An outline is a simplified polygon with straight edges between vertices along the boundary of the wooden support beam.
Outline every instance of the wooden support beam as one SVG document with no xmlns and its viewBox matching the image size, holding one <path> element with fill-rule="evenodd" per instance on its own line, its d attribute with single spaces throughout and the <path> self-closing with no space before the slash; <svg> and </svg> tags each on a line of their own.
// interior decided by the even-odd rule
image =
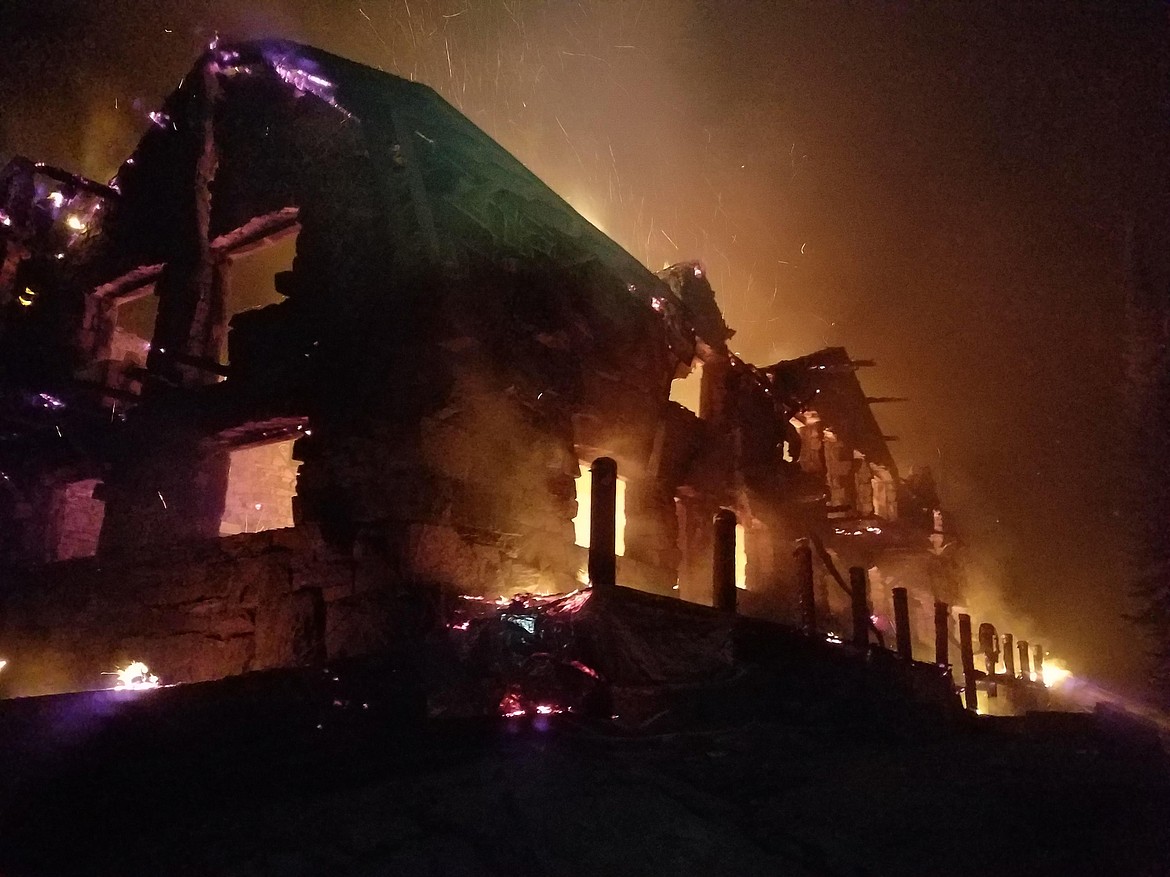
<svg viewBox="0 0 1170 877">
<path fill-rule="evenodd" d="M 896 649 L 898 656 L 908 661 L 912 660 L 912 645 L 908 596 L 906 588 L 899 587 L 892 590 L 896 633 Z"/>
<path fill-rule="evenodd" d="M 836 567 L 820 539 L 815 534 L 809 538 L 811 544 L 827 570 L 843 591 L 853 601 L 853 590 L 850 584 L 846 582 Z M 881 647 L 885 647 L 884 637 L 874 624 L 867 611 L 866 618 L 869 626 L 874 632 Z"/>
<path fill-rule="evenodd" d="M 714 515 L 713 550 L 713 601 L 716 609 L 734 613 L 736 609 L 737 595 L 735 576 L 736 535 L 737 518 L 734 512 L 727 509 L 721 509 Z"/>
<path fill-rule="evenodd" d="M 1015 678 L 1015 663 L 1014 638 L 1012 634 L 1003 634 L 1003 657 L 1006 675 L 1010 678 Z"/>
<path fill-rule="evenodd" d="M 853 646 L 864 651 L 868 648 L 869 636 L 869 629 L 871 625 L 868 596 L 868 583 L 866 571 L 863 567 L 854 567 L 849 568 L 850 580 L 850 590 L 853 626 Z"/>
<path fill-rule="evenodd" d="M 613 587 L 616 583 L 616 512 L 617 466 L 614 460 L 608 457 L 599 457 L 593 461 L 591 468 L 590 529 L 588 568 L 590 584 L 596 588 Z"/>
<path fill-rule="evenodd" d="M 1030 660 L 1029 645 L 1027 641 L 1021 640 L 1017 645 L 1020 662 L 1020 678 L 1026 680 L 1030 679 Z"/>
<path fill-rule="evenodd" d="M 226 377 L 231 375 L 230 367 L 206 357 L 194 356 L 178 352 L 170 352 L 165 355 L 172 361 L 200 370 Z"/>
<path fill-rule="evenodd" d="M 797 572 L 801 627 L 806 634 L 813 635 L 817 632 L 817 624 L 813 567 L 812 550 L 808 540 L 801 540 L 794 551 L 794 555 Z"/>
<path fill-rule="evenodd" d="M 944 667 L 949 666 L 949 605 L 943 602 L 935 601 L 935 663 Z"/>
<path fill-rule="evenodd" d="M 971 617 L 967 614 L 958 615 L 959 623 L 959 633 L 966 708 L 976 712 L 978 704 L 972 638 Z"/>
</svg>

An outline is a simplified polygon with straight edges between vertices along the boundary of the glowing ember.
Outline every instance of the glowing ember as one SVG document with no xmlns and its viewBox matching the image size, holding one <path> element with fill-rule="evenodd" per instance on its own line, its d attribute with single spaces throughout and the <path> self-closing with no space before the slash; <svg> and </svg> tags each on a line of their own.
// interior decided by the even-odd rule
<svg viewBox="0 0 1170 877">
<path fill-rule="evenodd" d="M 500 715 L 511 718 L 526 715 L 527 711 L 525 708 L 519 695 L 514 692 L 508 692 L 501 701 L 499 708 Z"/>
<path fill-rule="evenodd" d="M 112 690 L 141 690 L 159 687 L 159 680 L 157 676 L 150 673 L 149 669 L 145 663 L 140 661 L 135 661 L 125 667 L 119 669 L 112 674 L 117 676 L 117 683 Z"/>
<path fill-rule="evenodd" d="M 570 663 L 570 665 L 578 670 L 595 679 L 600 679 L 599 675 L 597 671 L 581 662 L 573 659 Z"/>
<path fill-rule="evenodd" d="M 593 591 L 589 589 L 575 590 L 567 596 L 557 605 L 548 609 L 551 614 L 569 614 L 576 613 L 588 602 L 592 595 Z"/>
<path fill-rule="evenodd" d="M 836 535 L 860 536 L 866 534 L 872 534 L 879 535 L 883 532 L 882 528 L 874 526 L 867 525 L 862 528 L 850 530 L 837 527 L 833 528 Z"/>
</svg>

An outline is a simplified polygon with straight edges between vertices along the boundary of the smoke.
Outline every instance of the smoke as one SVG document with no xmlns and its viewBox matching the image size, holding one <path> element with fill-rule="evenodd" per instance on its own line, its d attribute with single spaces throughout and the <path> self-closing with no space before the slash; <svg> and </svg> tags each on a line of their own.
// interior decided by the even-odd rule
<svg viewBox="0 0 1170 877">
<path fill-rule="evenodd" d="M 1060 652 L 1058 642 L 1046 637 L 1043 630 L 1033 617 L 1010 598 L 1019 569 L 1019 557 L 1024 548 L 1015 532 L 1002 524 L 1002 515 L 984 489 L 980 480 L 962 468 L 951 466 L 941 480 L 945 488 L 944 505 L 958 510 L 951 516 L 963 545 L 964 605 L 954 609 L 970 614 L 975 630 L 982 623 L 993 623 L 1001 636 L 1010 633 L 1016 638 Z"/>
</svg>

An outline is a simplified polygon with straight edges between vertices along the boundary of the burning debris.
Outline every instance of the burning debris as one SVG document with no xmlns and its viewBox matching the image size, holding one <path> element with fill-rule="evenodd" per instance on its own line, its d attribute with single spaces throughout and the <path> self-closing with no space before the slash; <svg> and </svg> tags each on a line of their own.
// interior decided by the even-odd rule
<svg viewBox="0 0 1170 877">
<path fill-rule="evenodd" d="M 112 690 L 146 690 L 160 687 L 160 682 L 158 677 L 150 672 L 146 664 L 140 661 L 135 661 L 106 675 L 112 675 L 116 677 L 117 681 Z"/>
<path fill-rule="evenodd" d="M 566 712 L 590 712 L 602 715 L 603 681 L 599 673 L 583 661 L 589 649 L 579 639 L 575 620 L 594 595 L 591 589 L 579 589 L 568 594 L 548 596 L 521 594 L 492 601 L 465 596 L 446 626 L 457 638 L 457 650 L 469 673 L 480 676 L 488 703 L 496 703 L 498 715 L 511 718 L 528 715 L 551 715 Z"/>
</svg>

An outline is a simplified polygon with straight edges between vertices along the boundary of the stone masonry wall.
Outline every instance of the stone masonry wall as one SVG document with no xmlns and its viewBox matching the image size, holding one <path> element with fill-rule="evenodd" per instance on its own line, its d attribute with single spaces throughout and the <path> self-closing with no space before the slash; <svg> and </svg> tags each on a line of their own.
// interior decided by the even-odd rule
<svg viewBox="0 0 1170 877">
<path fill-rule="evenodd" d="M 96 551 L 104 514 L 104 503 L 93 496 L 98 479 L 87 479 L 68 484 L 59 488 L 57 500 L 59 504 L 56 539 L 56 560 L 62 560 L 92 556 Z"/>
<path fill-rule="evenodd" d="M 345 600 L 353 591 L 353 559 L 337 557 L 302 533 L 288 529 L 169 547 L 153 556 L 140 555 L 116 562 L 87 558 L 61 562 L 10 575 L 0 599 L 0 649 L 8 663 L 0 679 L 0 694 L 18 696 L 111 687 L 111 677 L 101 675 L 133 660 L 143 660 L 166 682 L 204 681 L 255 669 L 311 664 L 328 656 L 324 610 L 327 600 Z"/>
<path fill-rule="evenodd" d="M 0 698 L 112 687 L 111 671 L 134 660 L 142 660 L 166 683 L 198 682 L 274 667 L 314 666 L 330 660 L 375 653 L 423 633 L 439 621 L 439 597 L 475 583 L 477 591 L 494 596 L 519 590 L 550 592 L 576 583 L 552 577 L 528 558 L 523 543 L 443 525 L 414 523 L 363 531 L 347 551 L 330 548 L 312 526 L 248 533 L 172 546 L 115 559 L 81 558 L 10 573 L 0 594 L 0 657 L 9 663 L 0 675 Z"/>
</svg>

